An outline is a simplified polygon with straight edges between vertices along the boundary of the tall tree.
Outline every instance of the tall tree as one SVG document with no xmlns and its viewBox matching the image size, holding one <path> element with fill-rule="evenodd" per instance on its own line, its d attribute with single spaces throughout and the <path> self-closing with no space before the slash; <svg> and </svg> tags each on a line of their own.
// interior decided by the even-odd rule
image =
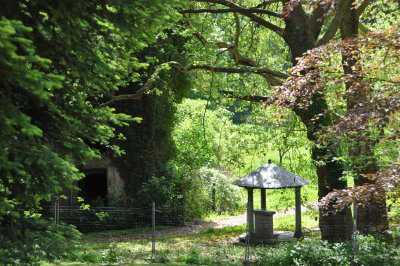
<svg viewBox="0 0 400 266">
<path fill-rule="evenodd" d="M 367 104 L 371 95 L 369 86 L 363 79 L 361 75 L 361 64 L 358 62 L 360 54 L 358 50 L 358 44 L 354 43 L 353 45 L 346 47 L 342 54 L 343 70 L 349 77 L 354 76 L 354 78 L 349 78 L 345 79 L 345 85 L 348 93 L 346 104 L 347 112 L 353 113 L 357 113 L 357 116 L 365 115 L 369 116 L 369 111 L 365 108 L 357 108 Z M 358 138 L 350 148 L 349 153 L 352 159 L 352 165 L 357 175 L 355 179 L 355 185 L 361 186 L 372 182 L 363 176 L 367 174 L 375 174 L 378 170 L 377 161 L 374 155 L 374 145 L 375 141 L 370 141 L 368 134 L 368 129 L 364 132 L 358 132 Z M 385 194 L 380 187 L 380 194 L 383 199 L 377 203 L 372 201 L 370 206 L 360 206 L 357 216 L 357 221 L 358 229 L 362 232 L 370 232 L 377 229 L 379 226 L 382 231 L 388 229 L 387 220 L 387 216 L 385 200 Z M 349 3 L 348 8 L 350 11 L 345 14 L 340 28 L 341 38 L 343 40 L 350 38 L 355 38 L 359 31 L 359 18 L 360 8 L 356 9 Z"/>
<path fill-rule="evenodd" d="M 203 66 L 204 69 L 237 73 L 241 70 L 257 73 L 267 80 L 270 86 L 280 86 L 288 75 L 279 71 L 286 69 L 274 69 L 274 65 L 268 65 L 266 57 L 258 61 L 253 54 L 244 55 L 242 51 L 246 49 L 243 30 L 240 14 L 245 23 L 253 23 L 268 30 L 282 39 L 289 49 L 291 65 L 295 66 L 299 57 L 310 49 L 321 45 L 327 42 L 334 36 L 342 21 L 344 13 L 349 12 L 347 5 L 350 0 L 338 1 L 337 5 L 322 3 L 305 6 L 301 1 L 264 1 L 260 2 L 250 1 L 243 1 L 239 3 L 227 0 L 202 0 L 195 3 L 193 9 L 181 11 L 181 13 L 220 13 L 233 12 L 232 21 L 236 25 L 232 42 L 210 42 L 197 31 L 195 33 L 204 45 L 212 45 L 230 52 L 232 59 L 230 63 L 239 66 L 244 66 L 248 68 L 233 68 L 219 69 L 215 67 Z M 314 119 L 329 107 L 323 95 L 317 93 L 312 95 L 312 101 L 306 110 L 300 101 L 307 91 L 300 91 L 292 96 L 297 99 L 291 104 L 281 103 L 294 111 L 306 127 L 309 140 L 316 142 L 318 137 L 314 134 L 332 123 L 332 118 L 329 114 L 325 114 L 318 119 Z M 320 199 L 334 189 L 346 187 L 346 182 L 341 180 L 343 169 L 340 162 L 333 160 L 334 154 L 326 147 L 314 145 L 312 149 L 312 157 L 315 162 L 317 170 Z M 338 214 L 327 216 L 320 214 L 320 226 L 323 238 L 327 239 L 348 238 L 350 234 L 350 210 L 345 210 Z M 268 100 L 268 97 L 263 98 L 255 97 L 247 97 L 248 100 Z M 207 3 L 206 6 L 200 6 L 200 2 Z M 330 16 L 334 10 L 334 17 Z M 276 11 L 281 8 L 280 14 Z"/>
<path fill-rule="evenodd" d="M 312 79 L 307 80 L 304 84 L 298 84 L 297 90 L 285 91 L 279 91 L 286 97 L 273 96 L 269 95 L 274 86 L 282 85 L 284 81 L 289 75 L 285 71 L 285 64 L 275 65 L 268 62 L 266 55 L 273 57 L 277 54 L 271 54 L 270 50 L 277 49 L 267 44 L 273 40 L 276 44 L 284 42 L 290 53 L 290 61 L 293 66 L 299 66 L 298 58 L 311 49 L 319 47 L 327 43 L 335 37 L 341 28 L 343 37 L 353 34 L 359 25 L 358 21 L 371 2 L 367 0 L 358 4 L 350 0 L 306 2 L 290 0 L 274 1 L 193 0 L 191 8 L 179 11 L 185 15 L 185 23 L 204 47 L 204 56 L 198 56 L 195 63 L 184 67 L 175 61 L 166 63 L 184 72 L 201 69 L 209 71 L 236 74 L 254 73 L 259 75 L 268 83 L 264 86 L 270 90 L 261 91 L 265 96 L 256 96 L 260 91 L 243 89 L 229 92 L 230 97 L 235 96 L 244 100 L 265 101 L 271 104 L 279 104 L 292 110 L 299 117 L 306 127 L 308 139 L 316 144 L 312 147 L 312 157 L 317 168 L 319 196 L 320 199 L 335 189 L 345 189 L 346 181 L 341 178 L 344 170 L 341 162 L 335 159 L 335 155 L 330 145 L 318 145 L 318 134 L 323 133 L 328 127 L 334 123 L 334 117 L 329 110 L 329 104 L 323 92 L 310 89 L 316 85 Z M 349 238 L 351 233 L 351 214 L 349 209 L 343 209 L 340 213 L 325 215 L 320 211 L 320 226 L 323 238 L 328 239 Z M 212 54 L 207 51 L 216 48 L 216 60 L 209 60 Z M 304 68 L 298 75 L 306 75 L 311 69 Z M 193 19 L 193 14 L 204 19 Z M 217 62 L 213 64 L 207 63 L 211 61 Z M 207 24 L 199 22 L 206 20 Z M 224 53 L 230 56 L 220 56 Z M 307 104 L 303 103 L 306 98 Z M 227 37 L 229 41 L 223 39 Z"/>
<path fill-rule="evenodd" d="M 59 196 L 63 188 L 72 187 L 74 181 L 82 177 L 74 164 L 99 155 L 94 146 L 108 147 L 115 152 L 120 151 L 109 142 L 115 136 L 115 126 L 123 125 L 132 120 L 129 116 L 116 113 L 114 109 L 100 104 L 109 100 L 118 88 L 138 79 L 138 70 L 147 66 L 146 62 L 140 62 L 133 55 L 155 40 L 157 34 L 162 27 L 167 27 L 167 20 L 173 13 L 170 9 L 171 1 L 77 1 L 72 4 L 65 1 L 37 0 L 24 0 L 8 1 L 0 0 L 0 23 L 0 127 L 0 264 L 24 264 L 64 254 L 59 244 L 70 234 L 37 218 L 36 212 L 42 202 Z"/>
<path fill-rule="evenodd" d="M 314 73 L 309 75 L 296 77 L 286 85 L 293 90 L 300 79 L 306 80 L 311 79 L 319 86 L 312 89 L 319 91 L 323 89 L 331 100 L 332 110 L 337 114 L 337 119 L 326 132 L 329 133 L 323 138 L 331 138 L 329 142 L 332 148 L 338 150 L 337 154 L 350 164 L 355 180 L 355 187 L 329 193 L 322 202 L 332 205 L 336 209 L 340 209 L 353 203 L 359 207 L 358 212 L 359 216 L 358 227 L 362 232 L 383 231 L 388 228 L 387 220 L 385 191 L 390 191 L 389 197 L 398 198 L 398 189 L 400 181 L 398 177 L 399 139 L 398 129 L 399 125 L 396 117 L 400 109 L 399 102 L 398 77 L 400 69 L 398 62 L 399 55 L 398 50 L 399 35 L 397 26 L 381 31 L 351 37 L 339 42 L 332 43 L 323 47 L 318 51 L 310 52 L 301 60 L 303 64 L 302 68 L 312 68 Z M 342 55 L 343 61 L 332 61 L 332 58 Z"/>
</svg>

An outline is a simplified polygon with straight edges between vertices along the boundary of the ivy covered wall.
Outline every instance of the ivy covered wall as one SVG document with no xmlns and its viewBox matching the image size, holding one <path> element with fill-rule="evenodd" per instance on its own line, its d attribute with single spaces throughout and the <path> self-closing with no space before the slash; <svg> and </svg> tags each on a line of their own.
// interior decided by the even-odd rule
<svg viewBox="0 0 400 266">
<path fill-rule="evenodd" d="M 114 157 L 113 160 L 118 169 L 120 175 L 125 182 L 126 201 L 125 204 L 130 205 L 137 203 L 141 200 L 135 197 L 143 184 L 153 176 L 170 178 L 166 168 L 166 163 L 175 155 L 175 145 L 170 134 L 174 125 L 175 103 L 180 102 L 189 90 L 190 84 L 187 76 L 174 70 L 163 70 L 156 82 L 152 92 L 148 94 L 143 95 L 140 100 L 127 100 L 118 102 L 113 105 L 119 112 L 126 113 L 134 117 L 141 117 L 141 123 L 133 122 L 128 126 L 119 128 L 120 132 L 125 136 L 125 140 L 116 140 L 116 142 L 125 152 L 124 156 Z M 185 42 L 185 38 L 175 34 L 168 32 L 153 46 L 144 50 L 139 57 L 144 61 L 153 61 L 154 65 L 173 60 L 185 63 L 183 59 L 185 55 L 183 48 Z M 141 83 L 133 83 L 122 89 L 120 93 L 133 93 L 138 90 L 155 68 L 150 68 L 149 73 L 141 73 Z"/>
</svg>

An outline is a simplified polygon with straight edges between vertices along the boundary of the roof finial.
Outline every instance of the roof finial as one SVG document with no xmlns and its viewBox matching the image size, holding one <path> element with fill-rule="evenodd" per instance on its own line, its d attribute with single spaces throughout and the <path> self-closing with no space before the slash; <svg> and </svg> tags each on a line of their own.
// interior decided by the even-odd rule
<svg viewBox="0 0 400 266">
<path fill-rule="evenodd" d="M 268 159 L 268 164 L 271 164 L 272 162 L 272 160 L 270 159 Z"/>
</svg>

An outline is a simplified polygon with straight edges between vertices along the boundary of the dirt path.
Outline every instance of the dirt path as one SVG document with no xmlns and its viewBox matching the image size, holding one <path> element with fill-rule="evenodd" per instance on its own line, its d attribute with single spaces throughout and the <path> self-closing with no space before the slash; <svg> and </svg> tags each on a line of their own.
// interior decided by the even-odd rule
<svg viewBox="0 0 400 266">
<path fill-rule="evenodd" d="M 156 232 L 157 237 L 175 235 L 181 235 L 194 234 L 199 232 L 204 229 L 209 228 L 218 228 L 229 227 L 238 225 L 242 225 L 246 223 L 246 212 L 244 214 L 236 216 L 232 216 L 228 218 L 219 219 L 209 222 L 205 222 L 196 220 L 192 223 L 184 226 L 172 227 L 162 230 Z M 151 239 L 151 232 L 147 231 L 148 232 L 134 232 L 126 234 L 113 236 L 99 237 L 87 238 L 83 241 L 88 242 L 127 242 L 132 240 L 145 239 Z M 294 214 L 295 212 L 294 208 L 284 211 L 280 211 L 275 214 L 274 217 L 278 217 L 283 216 Z M 312 202 L 311 204 L 307 204 L 307 206 L 302 206 L 302 213 L 308 210 L 317 208 L 317 202 Z"/>
</svg>

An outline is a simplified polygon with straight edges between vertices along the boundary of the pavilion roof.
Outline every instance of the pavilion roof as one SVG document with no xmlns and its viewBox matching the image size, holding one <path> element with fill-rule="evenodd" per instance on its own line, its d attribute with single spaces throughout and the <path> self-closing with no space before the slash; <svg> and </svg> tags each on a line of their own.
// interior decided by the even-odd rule
<svg viewBox="0 0 400 266">
<path fill-rule="evenodd" d="M 298 176 L 272 163 L 267 163 L 252 172 L 241 178 L 232 183 L 241 187 L 250 188 L 259 188 L 272 189 L 285 188 L 300 187 L 310 183 L 309 181 Z"/>
</svg>

